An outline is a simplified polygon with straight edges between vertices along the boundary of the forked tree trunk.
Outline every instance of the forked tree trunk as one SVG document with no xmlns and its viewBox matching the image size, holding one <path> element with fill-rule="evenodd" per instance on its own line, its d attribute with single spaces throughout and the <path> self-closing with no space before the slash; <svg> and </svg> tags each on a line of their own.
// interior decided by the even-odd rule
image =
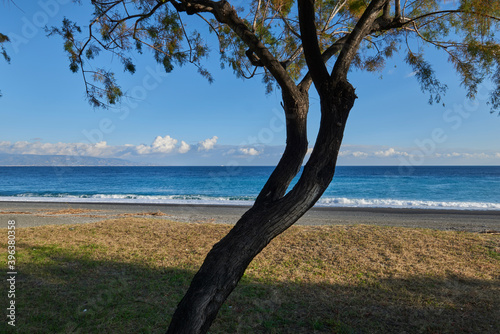
<svg viewBox="0 0 500 334">
<path fill-rule="evenodd" d="M 333 177 L 337 158 L 343 136 L 346 121 L 355 99 L 354 89 L 346 82 L 327 88 L 328 94 L 321 97 L 322 118 L 317 140 L 312 154 L 296 186 L 283 197 L 270 199 L 265 193 L 259 197 L 254 206 L 245 213 L 230 232 L 212 248 L 198 272 L 193 279 L 187 292 L 177 307 L 167 333 L 174 334 L 191 334 L 206 333 L 223 303 L 236 286 L 252 259 L 273 239 L 292 225 L 313 206 L 327 188 Z M 272 191 L 288 187 L 291 171 L 280 163 L 272 177 L 273 182 L 279 183 L 268 189 Z M 286 143 L 293 143 L 297 138 L 288 137 Z"/>
<path fill-rule="evenodd" d="M 256 199 L 255 203 L 260 204 L 269 203 L 283 197 L 290 183 L 300 170 L 302 164 L 308 148 L 307 131 L 307 117 L 309 105 L 308 95 L 307 91 L 300 91 L 298 96 L 285 93 L 283 93 L 283 107 L 285 112 L 286 122 L 286 137 L 287 139 L 286 146 L 281 159 Z"/>
</svg>

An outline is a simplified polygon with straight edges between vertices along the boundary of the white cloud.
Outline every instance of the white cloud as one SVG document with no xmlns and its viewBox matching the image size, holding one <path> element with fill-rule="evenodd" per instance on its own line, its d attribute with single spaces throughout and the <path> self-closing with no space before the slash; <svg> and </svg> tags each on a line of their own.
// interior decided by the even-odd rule
<svg viewBox="0 0 500 334">
<path fill-rule="evenodd" d="M 410 155 L 406 152 L 401 152 L 397 151 L 393 148 L 390 148 L 386 150 L 378 151 L 374 152 L 374 155 L 378 157 L 385 157 L 402 156 L 406 156 Z"/>
<path fill-rule="evenodd" d="M 343 150 L 339 152 L 339 156 L 342 157 L 350 157 L 361 158 L 365 158 L 369 156 L 369 153 L 360 151 Z"/>
<path fill-rule="evenodd" d="M 127 144 L 121 145 L 111 146 L 105 141 L 94 143 L 49 143 L 21 141 L 16 142 L 0 141 L 0 153 L 17 154 L 52 155 L 66 155 L 83 156 L 106 157 L 114 157 L 118 158 L 126 156 L 135 155 L 164 154 L 177 152 L 182 154 L 190 151 L 192 147 L 184 141 L 180 141 L 175 139 L 168 135 L 163 136 L 157 136 L 149 146 L 144 144 L 138 145 Z M 217 137 L 215 137 L 204 142 L 207 149 L 213 148 Z"/>
<path fill-rule="evenodd" d="M 53 155 L 71 155 L 94 156 L 102 156 L 111 155 L 120 150 L 118 147 L 112 146 L 108 146 L 106 142 L 104 141 L 95 144 L 79 143 L 49 143 L 33 142 L 21 141 L 16 143 L 4 142 L 0 142 L 0 152 L 4 153 L 15 154 Z"/>
<path fill-rule="evenodd" d="M 345 145 L 339 156 L 350 163 L 354 163 L 363 159 L 363 163 L 368 162 L 379 163 L 398 164 L 402 161 L 407 161 L 412 158 L 420 160 L 425 157 L 425 164 L 458 164 L 462 163 L 466 164 L 477 163 L 474 161 L 481 161 L 481 163 L 493 163 L 500 158 L 500 153 L 486 150 L 482 151 L 450 150 L 444 149 L 440 150 L 436 149 L 436 152 L 426 154 L 419 149 L 414 147 L 401 148 L 373 145 L 374 146 L 352 145 Z"/>
<path fill-rule="evenodd" d="M 500 154 L 495 154 L 477 153 L 462 153 L 452 152 L 454 153 L 442 155 L 447 158 L 455 158 L 474 159 L 482 159 L 499 158 Z"/>
<path fill-rule="evenodd" d="M 102 141 L 95 144 L 96 149 L 97 148 L 105 148 L 107 146 L 107 142 L 106 141 Z"/>
<path fill-rule="evenodd" d="M 314 148 L 308 148 L 306 154 L 306 155 L 310 155 L 312 153 L 313 149 Z"/>
<path fill-rule="evenodd" d="M 147 154 L 151 153 L 151 147 L 149 146 L 144 145 L 140 145 L 135 147 L 136 151 L 138 154 Z"/>
<path fill-rule="evenodd" d="M 169 153 L 173 151 L 176 147 L 178 140 L 173 138 L 168 135 L 164 136 L 166 137 L 157 136 L 154 140 L 151 146 L 144 145 L 140 145 L 136 146 L 136 152 L 139 154 L 144 154 L 165 153 Z"/>
<path fill-rule="evenodd" d="M 253 146 L 220 145 L 216 136 L 202 141 L 194 145 L 190 145 L 186 142 L 165 135 L 154 137 L 150 145 L 135 145 L 131 144 L 111 145 L 104 141 L 96 143 L 45 143 L 38 141 L 22 141 L 16 142 L 0 141 L 0 153 L 18 154 L 91 156 L 105 158 L 120 158 L 132 161 L 175 164 L 227 164 L 230 160 L 250 162 L 257 164 L 273 164 L 277 162 L 283 151 L 283 146 Z M 340 153 L 340 163 L 347 164 L 381 164 L 396 165 L 406 161 L 420 161 L 425 158 L 424 164 L 500 164 L 500 152 L 496 150 L 481 150 L 436 148 L 435 152 L 425 154 L 416 147 L 395 147 L 375 145 L 344 145 Z M 167 154 L 175 155 L 167 160 Z M 313 149 L 309 148 L 307 154 Z M 183 154 L 188 152 L 192 154 Z"/>
<path fill-rule="evenodd" d="M 256 156 L 262 153 L 258 151 L 254 148 L 240 148 L 239 151 L 244 154 L 247 155 Z"/>
<path fill-rule="evenodd" d="M 414 71 L 410 73 L 409 72 L 406 76 L 405 74 L 405 78 L 413 77 L 420 71 L 416 70 L 418 71 Z"/>
<path fill-rule="evenodd" d="M 165 137 L 157 136 L 153 142 L 152 144 L 152 148 L 153 152 L 168 153 L 172 151 L 175 147 L 178 141 L 178 140 L 174 139 L 167 135 Z"/>
<path fill-rule="evenodd" d="M 203 150 L 207 151 L 213 149 L 218 139 L 218 137 L 217 136 L 213 136 L 213 137 L 200 142 L 199 141 L 198 151 L 203 151 Z"/>
<path fill-rule="evenodd" d="M 191 149 L 190 145 L 183 141 L 181 141 L 181 145 L 179 149 L 178 148 L 178 152 L 182 154 L 186 153 Z"/>
<path fill-rule="evenodd" d="M 94 156 L 100 156 L 104 154 L 106 154 L 106 152 L 109 147 L 105 141 L 102 141 L 95 144 L 91 144 L 85 147 L 84 146 L 85 154 L 85 155 Z"/>
<path fill-rule="evenodd" d="M 352 155 L 357 158 L 364 158 L 368 156 L 368 154 L 364 152 L 358 151 L 354 152 L 352 152 Z"/>
</svg>

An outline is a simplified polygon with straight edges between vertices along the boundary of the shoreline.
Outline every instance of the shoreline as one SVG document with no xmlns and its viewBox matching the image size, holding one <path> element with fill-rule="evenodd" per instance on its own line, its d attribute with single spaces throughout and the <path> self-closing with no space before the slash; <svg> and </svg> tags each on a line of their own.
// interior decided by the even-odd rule
<svg viewBox="0 0 500 334">
<path fill-rule="evenodd" d="M 185 222 L 234 224 L 250 206 L 238 205 L 173 204 L 144 203 L 95 203 L 73 202 L 56 202 L 0 201 L 0 227 L 6 228 L 8 219 L 15 219 L 18 227 L 29 227 L 53 224 L 73 224 L 86 223 L 127 216 L 140 216 L 145 214 L 154 217 L 161 213 L 159 218 Z M 467 210 L 388 208 L 318 207 L 313 207 L 295 224 L 300 225 L 352 225 L 359 224 L 452 230 L 475 232 L 500 231 L 500 210 Z M 82 210 L 86 212 L 73 214 L 54 214 L 55 211 L 68 209 Z"/>
</svg>

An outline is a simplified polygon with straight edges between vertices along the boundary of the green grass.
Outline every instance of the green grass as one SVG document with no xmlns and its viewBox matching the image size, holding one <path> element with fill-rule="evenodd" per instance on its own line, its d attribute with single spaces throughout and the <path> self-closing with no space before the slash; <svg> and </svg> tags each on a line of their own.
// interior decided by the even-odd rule
<svg viewBox="0 0 500 334">
<path fill-rule="evenodd" d="M 412 229 L 360 226 L 331 227 L 294 227 L 272 242 L 250 265 L 239 285 L 225 303 L 209 333 L 500 333 L 500 236 Z M 171 316 L 196 270 L 211 246 L 229 230 L 230 226 L 210 224 L 187 224 L 147 218 L 125 218 L 84 225 L 35 227 L 17 230 L 16 333 L 164 333 Z"/>
</svg>

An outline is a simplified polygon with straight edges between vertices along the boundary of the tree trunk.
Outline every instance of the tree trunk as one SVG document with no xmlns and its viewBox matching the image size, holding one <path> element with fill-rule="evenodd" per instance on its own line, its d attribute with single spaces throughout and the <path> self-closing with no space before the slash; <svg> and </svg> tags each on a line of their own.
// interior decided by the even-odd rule
<svg viewBox="0 0 500 334">
<path fill-rule="evenodd" d="M 309 105 L 308 95 L 307 91 L 301 91 L 299 97 L 283 92 L 283 106 L 286 118 L 286 136 L 287 140 L 285 149 L 281 159 L 256 199 L 255 203 L 258 205 L 271 202 L 280 198 L 284 195 L 290 183 L 300 170 L 304 158 L 307 152 L 308 147 L 307 132 L 307 117 Z"/>
<path fill-rule="evenodd" d="M 344 82 L 336 84 L 325 90 L 328 94 L 321 96 L 322 117 L 317 140 L 312 154 L 297 185 L 287 194 L 279 198 L 266 196 L 266 186 L 272 192 L 281 189 L 275 193 L 283 193 L 290 181 L 291 169 L 279 164 L 271 177 L 274 186 L 269 186 L 269 180 L 253 207 L 244 214 L 230 232 L 212 248 L 198 272 L 193 279 L 187 292 L 177 307 L 167 332 L 171 334 L 189 334 L 206 333 L 223 303 L 236 286 L 252 259 L 274 238 L 292 225 L 313 206 L 327 188 L 333 176 L 346 121 L 355 99 L 354 91 L 351 85 Z M 292 136 L 287 139 L 287 150 L 290 144 L 294 145 L 298 139 Z"/>
</svg>

